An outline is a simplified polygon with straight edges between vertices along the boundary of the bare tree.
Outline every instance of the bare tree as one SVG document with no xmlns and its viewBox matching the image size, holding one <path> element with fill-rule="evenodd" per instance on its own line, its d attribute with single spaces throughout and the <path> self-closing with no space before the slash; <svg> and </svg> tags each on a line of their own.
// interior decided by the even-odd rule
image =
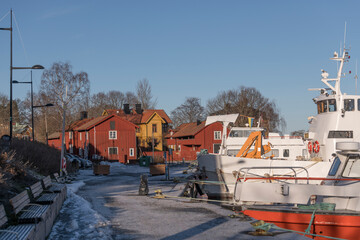
<svg viewBox="0 0 360 240">
<path fill-rule="evenodd" d="M 118 109 L 122 108 L 122 107 L 125 102 L 125 96 L 122 92 L 113 90 L 108 92 L 108 101 L 109 107 L 114 109 Z"/>
<path fill-rule="evenodd" d="M 44 70 L 42 77 L 41 84 L 42 87 L 40 93 L 45 95 L 48 101 L 49 101 L 55 105 L 61 117 L 64 109 L 65 109 L 74 115 L 76 115 L 78 109 L 74 108 L 74 106 L 80 99 L 89 94 L 90 87 L 90 83 L 86 72 L 82 72 L 75 74 L 72 71 L 72 66 L 68 63 L 58 62 L 53 64 L 51 68 Z M 71 121 L 72 119 L 68 119 Z"/>
<path fill-rule="evenodd" d="M 138 81 L 137 83 L 136 92 L 138 101 L 140 102 L 144 110 L 145 109 L 151 109 L 155 108 L 157 101 L 158 100 L 152 100 L 153 96 L 152 97 L 152 92 L 151 87 L 149 81 L 145 78 L 143 79 Z"/>
<path fill-rule="evenodd" d="M 285 120 L 281 116 L 279 111 L 275 103 L 262 95 L 259 91 L 254 88 L 249 88 L 242 86 L 237 89 L 221 92 L 214 98 L 209 100 L 207 103 L 207 113 L 210 115 L 222 114 L 239 113 L 242 115 L 256 118 L 261 120 L 262 126 L 267 128 L 270 131 L 278 131 L 283 130 L 286 125 Z M 236 125 L 243 126 L 247 121 L 247 117 L 240 117 L 237 121 Z"/>
<path fill-rule="evenodd" d="M 130 105 L 131 107 L 135 107 L 135 104 L 138 103 L 139 103 L 139 102 L 136 96 L 133 92 L 128 91 L 128 92 L 125 93 L 125 103 L 131 104 Z"/>
<path fill-rule="evenodd" d="M 173 122 L 174 127 L 176 127 L 184 123 L 196 122 L 198 120 L 204 120 L 205 116 L 205 112 L 204 107 L 201 106 L 199 98 L 191 97 L 190 98 L 186 98 L 185 102 L 171 112 L 171 118 Z"/>
<path fill-rule="evenodd" d="M 53 64 L 51 68 L 44 70 L 41 82 L 42 88 L 39 94 L 43 94 L 49 98 L 57 109 L 62 119 L 62 138 L 61 142 L 64 142 L 65 129 L 66 121 L 66 111 L 72 112 L 74 109 L 73 107 L 75 103 L 85 95 L 89 95 L 90 88 L 90 84 L 87 72 L 81 72 L 74 75 L 72 71 L 72 66 L 68 63 L 57 62 Z M 62 146 L 61 151 L 61 161 L 64 157 L 64 149 Z M 62 174 L 61 170 L 59 174 Z"/>
</svg>

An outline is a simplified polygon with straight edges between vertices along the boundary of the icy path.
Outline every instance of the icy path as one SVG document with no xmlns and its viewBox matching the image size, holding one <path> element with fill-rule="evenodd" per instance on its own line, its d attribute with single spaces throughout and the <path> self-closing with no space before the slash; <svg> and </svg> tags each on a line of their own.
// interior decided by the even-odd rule
<svg viewBox="0 0 360 240">
<path fill-rule="evenodd" d="M 114 163 L 111 167 L 111 174 L 107 176 L 94 176 L 91 170 L 82 170 L 76 182 L 68 185 L 68 197 L 54 226 L 49 240 L 62 239 L 164 239 L 274 239 L 309 239 L 299 235 L 288 233 L 282 233 L 272 237 L 254 237 L 247 233 L 253 230 L 249 222 L 242 219 L 227 217 L 234 212 L 216 205 L 203 202 L 192 202 L 188 200 L 164 199 L 155 199 L 151 197 L 156 189 L 161 189 L 165 195 L 177 196 L 185 184 L 163 181 L 165 176 L 149 177 L 149 189 L 150 196 L 139 196 L 138 191 L 140 175 L 148 172 L 148 168 L 136 166 L 126 166 Z M 182 176 L 183 167 L 179 166 L 171 168 L 171 176 Z"/>
</svg>

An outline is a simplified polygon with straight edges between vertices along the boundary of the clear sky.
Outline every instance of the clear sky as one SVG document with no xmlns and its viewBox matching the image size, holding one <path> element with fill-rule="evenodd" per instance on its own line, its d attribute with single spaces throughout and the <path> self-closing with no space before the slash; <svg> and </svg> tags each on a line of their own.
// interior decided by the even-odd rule
<svg viewBox="0 0 360 240">
<path fill-rule="evenodd" d="M 183 0 L 179 1 L 159 0 L 128 1 L 112 0 L 1 0 L 0 19 L 12 8 L 16 19 L 14 23 L 13 66 L 29 66 L 40 64 L 48 68 L 56 61 L 71 62 L 74 72 L 84 71 L 88 73 L 91 84 L 91 92 L 118 90 L 123 92 L 135 90 L 137 81 L 146 78 L 150 81 L 154 96 L 158 100 L 157 108 L 162 108 L 168 113 L 184 102 L 186 97 L 199 97 L 205 107 L 208 99 L 213 98 L 219 91 L 233 89 L 240 86 L 255 87 L 266 97 L 275 101 L 287 123 L 286 132 L 308 128 L 307 117 L 315 114 L 315 106 L 312 100 L 318 92 L 308 92 L 308 88 L 324 87 L 320 80 L 321 69 L 327 69 L 331 78 L 336 71 L 336 64 L 329 60 L 334 51 L 339 51 L 340 45 L 344 40 L 344 26 L 347 21 L 347 44 L 351 46 L 351 60 L 345 69 L 354 72 L 342 82 L 342 89 L 349 94 L 355 94 L 355 61 L 360 58 L 360 3 L 356 1 L 284 1 L 241 1 Z M 0 30 L 0 92 L 9 95 L 9 32 Z M 29 85 L 14 85 L 14 98 L 25 98 Z M 21 81 L 30 81 L 30 72 L 15 70 L 13 79 Z M 33 71 L 34 90 L 39 91 L 41 71 Z M 0 22 L 0 27 L 9 27 L 9 15 Z M 16 23 L 21 31 L 19 36 Z"/>
</svg>

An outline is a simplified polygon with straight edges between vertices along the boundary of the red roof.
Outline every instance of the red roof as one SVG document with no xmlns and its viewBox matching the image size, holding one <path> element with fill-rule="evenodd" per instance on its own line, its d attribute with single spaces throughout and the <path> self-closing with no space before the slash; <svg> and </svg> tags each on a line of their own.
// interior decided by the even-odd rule
<svg viewBox="0 0 360 240">
<path fill-rule="evenodd" d="M 130 114 L 125 114 L 123 110 L 121 109 L 106 109 L 105 111 L 109 114 L 107 115 L 115 114 L 135 124 L 139 124 L 148 122 L 155 112 L 166 122 L 168 123 L 172 123 L 171 119 L 169 117 L 164 110 L 160 109 L 155 109 L 143 110 L 142 114 L 137 113 L 133 108 Z"/>
<path fill-rule="evenodd" d="M 87 130 L 103 122 L 108 119 L 113 117 L 117 117 L 123 121 L 125 121 L 127 120 L 115 115 L 110 115 L 108 116 L 102 116 L 91 119 L 87 122 L 81 125 L 74 130 L 78 131 L 82 131 Z M 134 125 L 137 129 L 139 127 L 128 121 L 130 125 L 131 124 Z"/>
<path fill-rule="evenodd" d="M 172 135 L 168 134 L 168 135 L 164 137 L 168 138 L 173 137 L 173 138 L 177 138 L 190 136 L 194 136 L 205 127 L 205 121 L 204 121 L 199 124 L 198 126 L 197 122 L 189 123 L 184 123 L 174 130 L 175 133 Z"/>
</svg>

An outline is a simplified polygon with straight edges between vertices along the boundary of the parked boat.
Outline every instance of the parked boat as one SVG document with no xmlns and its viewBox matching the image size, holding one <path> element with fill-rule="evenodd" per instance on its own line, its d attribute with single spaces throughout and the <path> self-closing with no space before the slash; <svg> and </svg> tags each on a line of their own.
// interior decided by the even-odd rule
<svg viewBox="0 0 360 240">
<path fill-rule="evenodd" d="M 356 121 L 360 116 L 360 96 L 354 95 L 349 95 L 341 92 L 340 87 L 341 78 L 344 76 L 343 71 L 344 65 L 349 59 L 348 51 L 344 48 L 342 54 L 335 53 L 331 60 L 339 62 L 339 66 L 336 78 L 328 78 L 329 74 L 322 69 L 321 80 L 326 86 L 325 88 L 308 89 L 320 91 L 320 95 L 313 100 L 317 107 L 318 111 L 318 115 L 309 117 L 309 131 L 305 134 L 304 139 L 288 138 L 282 138 L 271 133 L 269 135 L 269 139 L 264 139 L 264 145 L 268 142 L 273 144 L 272 151 L 265 155 L 263 155 L 263 159 L 252 159 L 240 157 L 236 157 L 236 151 L 241 149 L 242 145 L 245 141 L 245 136 L 253 131 L 263 130 L 262 129 L 250 128 L 234 128 L 226 138 L 226 130 L 230 120 L 226 118 L 224 119 L 223 139 L 220 154 L 207 154 L 198 156 L 199 167 L 202 172 L 202 177 L 213 182 L 219 182 L 219 184 L 205 185 L 204 190 L 211 197 L 232 197 L 237 172 L 240 168 L 242 175 L 246 171 L 250 171 L 253 175 L 288 176 L 306 177 L 308 176 L 321 178 L 326 176 L 336 153 L 336 143 L 345 141 L 360 141 L 360 126 Z M 217 116 L 206 122 L 212 123 L 212 122 L 221 120 L 221 117 Z M 267 169 L 261 169 L 258 167 L 267 167 Z M 274 158 L 265 158 L 272 156 Z M 315 181 L 316 184 L 320 183 Z"/>
<path fill-rule="evenodd" d="M 256 219 L 275 224 L 279 227 L 305 233 L 309 237 L 316 239 L 328 239 L 323 236 L 345 239 L 359 239 L 360 229 L 360 154 L 358 142 L 340 142 L 335 145 L 338 151 L 326 178 L 306 178 L 310 182 L 313 180 L 322 180 L 322 185 L 295 183 L 288 182 L 290 181 L 303 180 L 303 178 L 277 177 L 272 177 L 266 178 L 267 182 L 258 182 L 262 179 L 251 177 L 244 177 L 236 183 L 234 198 L 237 203 L 242 205 L 242 212 L 247 215 Z"/>
</svg>

